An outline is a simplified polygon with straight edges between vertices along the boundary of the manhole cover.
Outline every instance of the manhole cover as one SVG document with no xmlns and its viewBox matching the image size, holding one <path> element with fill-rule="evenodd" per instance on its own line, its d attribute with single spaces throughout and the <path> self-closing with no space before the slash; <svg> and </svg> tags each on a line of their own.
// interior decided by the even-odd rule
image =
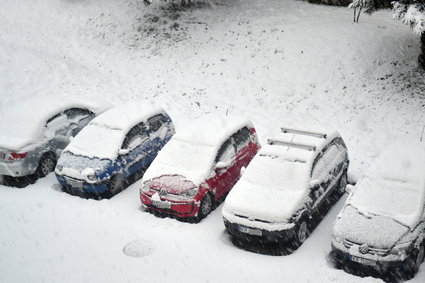
<svg viewBox="0 0 425 283">
<path fill-rule="evenodd" d="M 127 256 L 136 257 L 143 257 L 152 254 L 155 248 L 155 245 L 151 242 L 146 240 L 140 239 L 129 242 L 125 247 L 124 245 L 123 251 Z"/>
</svg>

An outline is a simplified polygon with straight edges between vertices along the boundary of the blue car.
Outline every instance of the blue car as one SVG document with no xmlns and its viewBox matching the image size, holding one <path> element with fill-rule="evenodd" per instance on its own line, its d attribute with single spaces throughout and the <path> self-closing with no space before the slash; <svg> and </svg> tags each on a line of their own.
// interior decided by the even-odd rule
<svg viewBox="0 0 425 283">
<path fill-rule="evenodd" d="M 172 121 L 166 112 L 162 109 L 144 105 L 133 102 L 117 106 L 105 112 L 94 119 L 78 134 L 64 150 L 57 163 L 55 173 L 59 182 L 67 192 L 78 194 L 90 194 L 109 198 L 123 190 L 128 183 L 129 177 L 135 176 L 139 177 L 155 158 L 158 152 L 170 139 L 176 132 Z"/>
</svg>

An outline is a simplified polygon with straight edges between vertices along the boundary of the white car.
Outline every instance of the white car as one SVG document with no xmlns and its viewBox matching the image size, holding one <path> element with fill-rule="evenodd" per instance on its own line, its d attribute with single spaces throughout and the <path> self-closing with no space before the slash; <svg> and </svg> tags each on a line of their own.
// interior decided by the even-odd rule
<svg viewBox="0 0 425 283">
<path fill-rule="evenodd" d="M 353 271 L 360 269 L 381 276 L 403 276 L 410 277 L 416 273 L 424 258 L 425 218 L 425 144 L 406 140 L 396 142 L 385 149 L 369 168 L 365 174 L 357 183 L 347 200 L 335 223 L 332 240 L 332 253 L 337 265 Z"/>
<path fill-rule="evenodd" d="M 54 169 L 58 157 L 69 142 L 70 137 L 74 136 L 96 116 L 111 107 L 110 103 L 97 99 L 60 97 L 56 96 L 34 96 L 34 97 L 13 103 L 5 104 L 0 110 L 0 176 L 3 176 L 6 184 L 20 186 L 27 185 L 35 177 L 44 177 Z"/>
<path fill-rule="evenodd" d="M 313 226 L 311 222 L 312 218 L 323 213 L 316 213 L 328 204 L 331 204 L 330 198 L 334 191 L 339 198 L 343 193 L 347 182 L 347 173 L 349 162 L 346 145 L 336 130 L 306 126 L 298 129 L 282 128 L 282 132 L 272 139 L 268 139 L 268 145 L 264 146 L 245 171 L 242 177 L 226 198 L 222 213 L 227 231 L 237 242 L 291 244 L 296 248 L 304 242 Z"/>
</svg>

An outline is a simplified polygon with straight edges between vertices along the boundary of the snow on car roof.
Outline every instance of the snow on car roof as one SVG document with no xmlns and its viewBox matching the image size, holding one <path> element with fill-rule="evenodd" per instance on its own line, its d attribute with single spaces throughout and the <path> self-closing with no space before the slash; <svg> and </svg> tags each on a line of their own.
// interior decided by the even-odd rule
<svg viewBox="0 0 425 283">
<path fill-rule="evenodd" d="M 118 153 L 118 149 L 120 149 L 125 137 L 129 130 L 139 123 L 144 121 L 153 116 L 160 113 L 164 113 L 164 109 L 141 102 L 136 102 L 132 101 L 114 107 L 103 113 L 91 121 L 72 141 L 64 150 L 74 154 L 83 156 L 114 160 Z"/>
<path fill-rule="evenodd" d="M 132 102 L 127 102 L 112 108 L 97 117 L 89 123 L 110 128 L 114 128 L 119 129 L 123 131 L 127 131 L 140 122 L 145 120 L 157 114 L 164 113 L 164 111 L 162 108 L 153 106 L 148 103 L 141 101 L 130 101 Z"/>
<path fill-rule="evenodd" d="M 421 218 L 423 213 L 425 200 L 425 145 L 416 141 L 408 140 L 400 140 L 388 146 L 372 164 L 369 168 L 364 176 L 356 185 L 347 202 L 364 214 L 380 215 L 390 217 L 400 223 L 413 229 Z"/>
<path fill-rule="evenodd" d="M 48 119 L 61 112 L 67 109 L 75 107 L 88 109 L 96 114 L 100 113 L 111 107 L 111 104 L 101 99 L 87 98 L 82 99 L 80 98 L 49 96 L 35 96 L 24 100 L 12 102 L 2 106 L 0 109 L 0 119 L 3 123 L 0 123 L 0 147 L 13 150 L 17 150 L 28 144 L 37 141 L 33 140 L 41 135 Z"/>
<path fill-rule="evenodd" d="M 340 134 L 335 130 L 319 131 L 327 137 L 317 135 L 313 136 L 305 133 L 300 134 L 299 131 L 305 131 L 305 127 L 296 129 L 292 128 L 293 132 L 279 133 L 273 138 L 268 140 L 275 141 L 281 141 L 282 143 L 273 143 L 264 146 L 246 169 L 242 177 L 227 196 L 223 210 L 223 214 L 236 214 L 271 222 L 271 223 L 284 222 L 290 219 L 296 211 L 300 209 L 308 198 L 310 174 L 312 163 L 317 155 L 330 142 Z M 294 145 L 307 145 L 315 148 L 314 151 L 306 148 L 292 146 Z"/>
<path fill-rule="evenodd" d="M 245 126 L 253 127 L 251 122 L 245 118 L 212 114 L 208 115 L 193 121 L 183 129 L 178 131 L 159 153 L 154 161 L 145 173 L 142 182 L 165 175 L 181 175 L 185 177 L 196 185 L 201 184 L 204 180 L 208 178 L 217 153 L 223 142 L 239 129 Z"/>
<path fill-rule="evenodd" d="M 251 122 L 247 119 L 243 117 L 233 116 L 229 116 L 218 114 L 208 114 L 193 121 L 181 130 L 176 133 L 173 139 L 177 139 L 190 142 L 190 143 L 216 147 L 220 146 L 221 144 L 237 130 L 245 126 L 253 127 Z"/>
</svg>

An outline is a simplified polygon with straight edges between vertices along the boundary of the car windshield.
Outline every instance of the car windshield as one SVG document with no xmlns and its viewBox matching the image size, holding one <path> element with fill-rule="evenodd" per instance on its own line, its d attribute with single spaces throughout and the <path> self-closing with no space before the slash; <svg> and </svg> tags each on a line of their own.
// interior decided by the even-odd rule
<svg viewBox="0 0 425 283">
<path fill-rule="evenodd" d="M 95 124 L 89 124 L 74 138 L 70 144 L 65 150 L 78 155 L 90 157 L 96 157 L 102 159 L 106 158 L 107 159 L 113 160 L 117 157 L 118 151 L 120 148 L 124 139 L 124 134 L 121 129 L 111 128 Z"/>
<path fill-rule="evenodd" d="M 185 177 L 196 184 L 198 184 L 205 180 L 209 176 L 217 151 L 215 147 L 206 145 L 196 144 L 183 140 L 178 139 L 174 139 L 165 146 L 158 157 L 155 161 L 155 167 L 147 171 L 146 178 L 154 178 L 163 175 L 180 175 Z"/>
<path fill-rule="evenodd" d="M 94 170 L 98 170 L 102 171 L 106 168 L 110 166 L 111 161 L 108 159 L 91 158 L 84 156 L 76 155 L 70 152 L 64 152 L 61 156 L 58 162 L 58 165 L 60 165 L 64 167 L 64 168 L 68 168 L 73 169 L 79 172 L 80 172 L 86 168 L 93 168 Z"/>
<path fill-rule="evenodd" d="M 406 226 L 411 226 L 416 224 L 411 222 L 412 216 L 421 215 L 423 211 L 422 203 L 420 200 L 424 197 L 418 193 L 418 190 L 412 189 L 410 184 L 408 183 L 392 179 L 383 179 L 377 180 L 366 176 L 360 181 L 356 187 L 357 188 L 349 201 L 352 206 L 357 208 L 363 212 L 378 215 L 388 216 L 396 220 L 400 223 Z"/>
</svg>

